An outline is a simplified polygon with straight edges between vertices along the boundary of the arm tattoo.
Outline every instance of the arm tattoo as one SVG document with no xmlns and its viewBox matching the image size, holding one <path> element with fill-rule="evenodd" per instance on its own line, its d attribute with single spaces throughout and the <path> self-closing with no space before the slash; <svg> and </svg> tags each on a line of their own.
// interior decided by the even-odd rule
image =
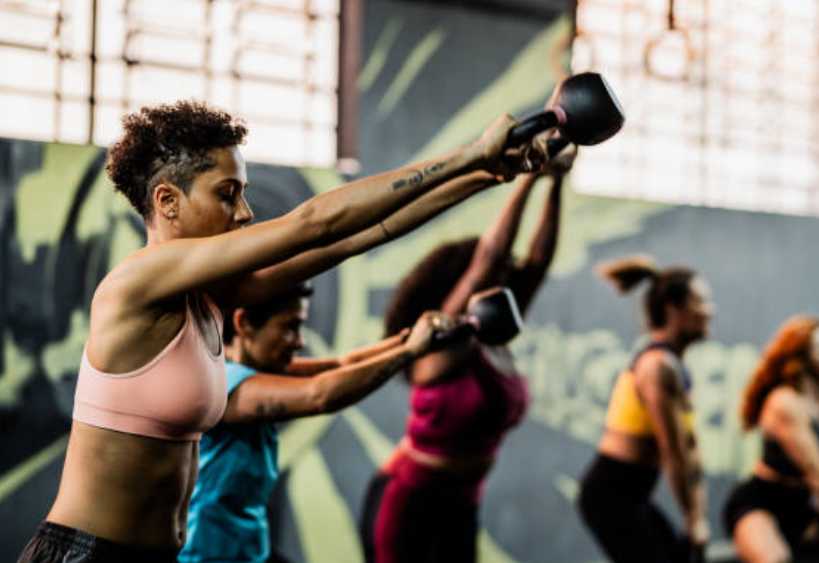
<svg viewBox="0 0 819 563">
<path fill-rule="evenodd" d="M 398 190 L 408 185 L 413 186 L 420 184 L 424 177 L 428 178 L 443 170 L 447 164 L 444 160 L 428 165 L 424 168 L 423 173 L 416 170 L 410 170 L 407 177 L 401 178 L 393 183 L 392 186 L 393 190 Z"/>
<path fill-rule="evenodd" d="M 266 403 L 258 403 L 255 410 L 256 414 L 259 418 L 270 419 L 277 419 L 285 414 L 285 408 L 283 404 L 273 399 L 268 399 Z"/>
<path fill-rule="evenodd" d="M 424 170 L 424 174 L 429 177 L 442 170 L 446 167 L 446 163 L 444 161 L 440 161 L 433 164 L 427 166 Z"/>
<path fill-rule="evenodd" d="M 423 174 L 416 170 L 410 170 L 409 174 L 406 178 L 402 178 L 394 182 L 392 185 L 393 190 L 397 190 L 402 188 L 408 185 L 413 186 L 420 184 L 423 179 Z"/>
</svg>

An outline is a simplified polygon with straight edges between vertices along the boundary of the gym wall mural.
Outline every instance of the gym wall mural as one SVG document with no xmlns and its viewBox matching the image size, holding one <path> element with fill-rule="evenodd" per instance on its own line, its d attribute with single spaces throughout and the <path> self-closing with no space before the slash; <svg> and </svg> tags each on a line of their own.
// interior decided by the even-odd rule
<svg viewBox="0 0 819 563">
<path fill-rule="evenodd" d="M 533 400 L 527 419 L 507 440 L 489 481 L 482 513 L 481 562 L 584 563 L 602 560 L 573 507 L 579 480 L 602 430 L 607 399 L 615 377 L 640 344 L 639 296 L 618 297 L 592 273 L 597 261 L 639 251 L 655 255 L 663 265 L 681 263 L 695 266 L 711 283 L 718 309 L 712 338 L 690 350 L 698 428 L 710 490 L 711 525 L 723 542 L 719 513 L 729 486 L 747 471 L 758 450 L 756 438 L 741 435 L 737 413 L 741 391 L 763 343 L 784 318 L 798 312 L 819 312 L 819 296 L 812 289 L 819 267 L 805 259 L 819 235 L 817 220 L 583 196 L 572 192 L 570 177 L 564 195 L 562 232 L 554 266 L 514 346 L 520 370 L 529 377 Z M 88 309 L 95 286 L 107 269 L 141 244 L 143 231 L 122 197 L 112 191 L 103 171 L 104 153 L 100 148 L 0 140 L 0 462 L 0 561 L 13 561 L 54 499 L 67 440 L 75 378 L 88 328 Z M 377 1 L 368 2 L 361 76 L 360 155 L 363 175 L 397 166 L 471 140 L 500 112 L 526 116 L 546 101 L 563 65 L 570 31 L 569 17 L 507 18 L 430 4 Z M 275 546 L 290 562 L 341 563 L 363 561 L 356 526 L 367 480 L 401 435 L 407 410 L 407 387 L 397 379 L 362 403 L 339 414 L 295 421 L 282 428 L 282 479 L 269 505 Z M 473 198 L 411 235 L 345 263 L 317 279 L 307 333 L 308 353 L 319 356 L 341 352 L 381 336 L 381 314 L 392 287 L 423 255 L 441 241 L 476 235 L 487 225 L 510 191 L 500 186 Z M 333 171 L 251 165 L 249 198 L 259 219 L 277 216 L 304 199 L 347 180 Z M 541 186 L 530 203 L 519 242 L 525 245 L 546 192 Z M 670 514 L 677 515 L 667 489 L 661 492 Z"/>
</svg>

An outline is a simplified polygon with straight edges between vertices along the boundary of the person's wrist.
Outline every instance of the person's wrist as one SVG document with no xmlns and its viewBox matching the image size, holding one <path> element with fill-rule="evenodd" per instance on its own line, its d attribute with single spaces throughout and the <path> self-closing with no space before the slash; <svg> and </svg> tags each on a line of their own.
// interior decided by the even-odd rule
<svg viewBox="0 0 819 563">
<path fill-rule="evenodd" d="M 484 145 L 480 139 L 461 148 L 460 155 L 464 162 L 464 167 L 465 171 L 489 171 L 489 161 L 485 154 Z"/>
<path fill-rule="evenodd" d="M 408 362 L 410 362 L 418 358 L 423 355 L 423 350 L 416 345 L 406 342 L 402 345 L 404 354 L 406 354 Z"/>
</svg>

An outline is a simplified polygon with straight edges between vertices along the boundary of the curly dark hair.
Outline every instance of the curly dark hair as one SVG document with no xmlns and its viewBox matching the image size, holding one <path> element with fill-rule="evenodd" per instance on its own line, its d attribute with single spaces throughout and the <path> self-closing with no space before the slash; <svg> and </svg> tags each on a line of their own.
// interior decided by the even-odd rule
<svg viewBox="0 0 819 563">
<path fill-rule="evenodd" d="M 385 330 L 387 335 L 396 334 L 406 327 L 412 326 L 424 311 L 439 309 L 446 298 L 468 267 L 479 242 L 479 238 L 475 237 L 459 241 L 442 244 L 428 254 L 400 283 L 394 292 L 388 305 L 385 317 Z"/>
<path fill-rule="evenodd" d="M 747 386 L 741 411 L 742 424 L 745 430 L 751 430 L 758 422 L 765 400 L 771 392 L 779 386 L 788 385 L 798 389 L 804 376 L 819 378 L 814 362 L 811 358 L 811 350 L 813 333 L 819 326 L 819 319 L 811 316 L 795 316 L 785 321 L 765 349 L 752 377 Z"/>
<path fill-rule="evenodd" d="M 124 194 L 138 213 L 146 220 L 151 218 L 153 211 L 151 200 L 155 187 L 164 181 L 172 183 L 187 193 L 196 176 L 212 168 L 217 163 L 211 153 L 213 149 L 230 147 L 242 144 L 247 134 L 247 128 L 243 121 L 235 118 L 223 111 L 212 108 L 203 102 L 189 101 L 179 101 L 173 104 L 142 107 L 139 111 L 123 116 L 124 135 L 109 148 L 106 170 L 116 189 Z"/>
<path fill-rule="evenodd" d="M 306 281 L 292 286 L 261 302 L 241 307 L 245 311 L 248 321 L 253 327 L 258 329 L 265 325 L 270 318 L 295 301 L 312 296 L 314 292 L 312 282 Z M 236 309 L 232 309 L 224 312 L 223 330 L 222 335 L 224 344 L 230 344 L 236 334 L 233 324 L 233 315 Z"/>
<path fill-rule="evenodd" d="M 644 298 L 644 308 L 651 328 L 661 328 L 667 324 L 665 305 L 670 304 L 677 306 L 683 306 L 690 294 L 690 286 L 692 281 L 697 275 L 695 271 L 687 267 L 675 266 L 664 269 L 660 269 L 652 257 L 645 255 L 634 255 L 599 265 L 597 269 L 598 275 L 610 282 L 622 293 L 626 293 L 632 290 L 644 280 L 650 280 L 650 287 Z"/>
</svg>

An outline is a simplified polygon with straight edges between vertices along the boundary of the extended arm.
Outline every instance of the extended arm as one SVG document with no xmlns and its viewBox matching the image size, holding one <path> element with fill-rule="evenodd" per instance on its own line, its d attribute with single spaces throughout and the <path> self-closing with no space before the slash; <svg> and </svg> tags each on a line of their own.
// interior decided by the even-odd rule
<svg viewBox="0 0 819 563">
<path fill-rule="evenodd" d="M 332 243 L 376 224 L 404 205 L 436 186 L 465 173 L 476 170 L 492 170 L 502 166 L 505 140 L 514 121 L 509 117 L 500 119 L 474 144 L 435 159 L 356 181 L 312 198 L 282 217 L 212 237 L 178 239 L 156 244 L 135 253 L 112 272 L 105 287 L 115 287 L 118 293 L 125 292 L 131 307 L 142 308 L 199 287 L 209 287 L 218 301 L 221 295 L 231 295 L 237 289 L 229 284 L 214 287 L 215 283 L 246 274 L 282 261 L 303 251 Z"/>
<path fill-rule="evenodd" d="M 694 545 L 705 545 L 709 536 L 706 515 L 706 502 L 704 480 L 693 430 L 686 427 L 686 398 L 676 363 L 667 353 L 658 351 L 643 356 L 635 370 L 635 378 L 642 397 L 646 403 L 655 429 L 655 435 L 660 453 L 661 461 L 666 471 L 671 488 L 684 516 L 687 535 Z"/>
<path fill-rule="evenodd" d="M 520 311 L 525 314 L 535 294 L 544 281 L 553 259 L 558 237 L 563 175 L 556 175 L 547 198 L 546 205 L 540 217 L 536 230 L 530 243 L 529 251 L 524 261 L 518 268 L 513 289 Z M 527 176 L 521 182 L 535 182 L 533 176 Z"/>
<path fill-rule="evenodd" d="M 377 224 L 347 238 L 327 246 L 305 252 L 280 263 L 247 275 L 238 283 L 234 284 L 236 291 L 232 294 L 226 294 L 225 298 L 230 300 L 230 305 L 235 306 L 256 302 L 265 298 L 276 288 L 281 288 L 314 276 L 335 266 L 350 257 L 367 251 L 381 244 L 402 236 L 425 223 L 464 199 L 490 186 L 497 185 L 499 181 L 497 177 L 485 171 L 475 171 L 455 177 L 396 211 Z"/>
<path fill-rule="evenodd" d="M 511 249 L 517 234 L 522 214 L 529 196 L 533 183 L 525 181 L 518 186 L 507 200 L 503 209 L 480 239 L 467 269 L 455 285 L 445 300 L 441 308 L 444 313 L 452 316 L 461 315 L 473 293 L 490 286 L 497 281 L 510 260 Z M 414 385 L 428 385 L 452 372 L 467 359 L 472 352 L 476 342 L 473 337 L 466 341 L 428 355 L 414 363 L 411 370 L 411 380 Z"/>
<path fill-rule="evenodd" d="M 409 333 L 409 329 L 404 329 L 404 331 L 376 343 L 366 345 L 338 357 L 328 358 L 308 358 L 300 357 L 294 358 L 286 368 L 286 372 L 290 375 L 309 376 L 359 362 L 393 348 L 402 343 Z"/>
<path fill-rule="evenodd" d="M 416 324 L 407 341 L 390 347 L 361 361 L 305 378 L 284 375 L 258 374 L 250 377 L 243 382 L 231 393 L 223 420 L 229 423 L 241 423 L 284 420 L 305 416 L 333 412 L 354 403 L 376 389 L 428 349 L 433 331 L 430 315 L 425 315 Z"/>
<path fill-rule="evenodd" d="M 500 213 L 480 238 L 468 268 L 458 281 L 442 305 L 442 311 L 451 315 L 457 315 L 463 312 L 472 294 L 491 285 L 497 280 L 509 261 L 512 247 L 518 231 L 522 215 L 532 187 L 533 183 L 524 179 L 509 197 Z"/>
</svg>

